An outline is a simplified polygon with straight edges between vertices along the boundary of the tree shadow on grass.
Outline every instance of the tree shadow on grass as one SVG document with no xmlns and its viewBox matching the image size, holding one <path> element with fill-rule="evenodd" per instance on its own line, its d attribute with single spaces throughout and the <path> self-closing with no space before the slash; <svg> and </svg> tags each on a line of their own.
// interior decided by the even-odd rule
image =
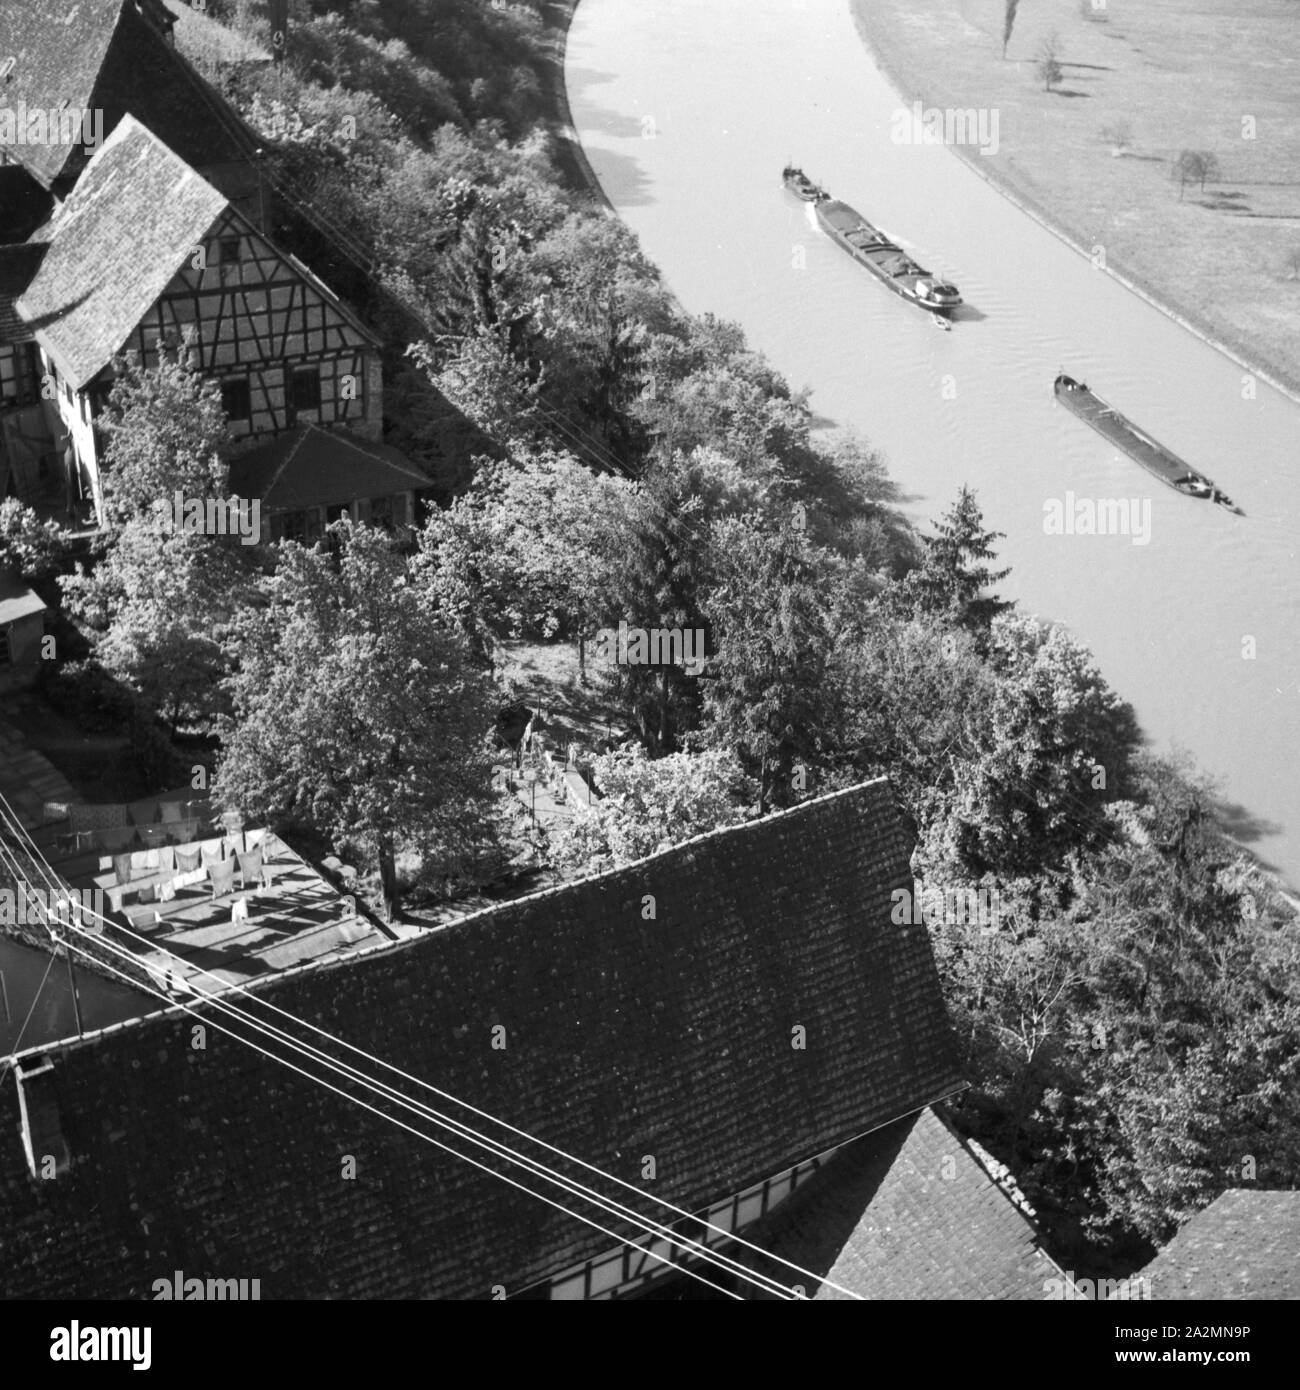
<svg viewBox="0 0 1300 1390">
<path fill-rule="evenodd" d="M 1072 98 L 1091 98 L 1091 93 L 1068 89 L 1056 88 L 1052 94 L 1059 97 Z"/>
</svg>

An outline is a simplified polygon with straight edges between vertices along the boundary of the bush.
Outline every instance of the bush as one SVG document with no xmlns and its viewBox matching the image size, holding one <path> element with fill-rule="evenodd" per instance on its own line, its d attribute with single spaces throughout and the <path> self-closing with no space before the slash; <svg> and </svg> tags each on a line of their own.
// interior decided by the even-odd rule
<svg viewBox="0 0 1300 1390">
<path fill-rule="evenodd" d="M 47 578 L 63 566 L 67 552 L 66 537 L 56 522 L 40 519 L 33 510 L 15 498 L 6 498 L 0 505 L 0 571 L 11 570 L 29 582 Z"/>
</svg>

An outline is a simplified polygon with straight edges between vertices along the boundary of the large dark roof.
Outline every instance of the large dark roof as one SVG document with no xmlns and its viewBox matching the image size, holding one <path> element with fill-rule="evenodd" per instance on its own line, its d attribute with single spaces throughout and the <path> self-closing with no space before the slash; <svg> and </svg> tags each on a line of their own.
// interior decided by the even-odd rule
<svg viewBox="0 0 1300 1390">
<path fill-rule="evenodd" d="M 50 352 L 61 372 L 80 389 L 108 364 L 228 204 L 226 199 L 132 117 L 127 116 L 95 154 L 49 229 L 50 245 L 39 272 L 17 305 L 25 319 L 36 324 L 40 343 Z"/>
<path fill-rule="evenodd" d="M 0 245 L 0 346 L 30 340 L 33 335 L 30 327 L 22 321 L 16 307 L 17 300 L 28 288 L 40 265 L 47 247 L 40 243 Z"/>
<path fill-rule="evenodd" d="M 962 1087 L 925 927 L 890 923 L 892 890 L 910 887 L 909 842 L 883 779 L 681 845 L 640 862 L 476 914 L 409 943 L 281 975 L 256 994 L 657 1196 L 695 1210 Z M 15 1086 L 0 1088 L 0 1229 L 5 1230 L 5 1294 L 137 1298 L 176 1269 L 211 1277 L 260 1277 L 263 1297 L 488 1297 L 494 1284 L 512 1291 L 604 1250 L 610 1239 L 213 1032 L 204 1051 L 191 1048 L 192 1018 L 182 1015 L 145 1020 L 53 1051 L 52 1089 L 73 1165 L 54 1182 L 31 1179 L 20 1141 Z M 356 1158 L 356 1178 L 340 1176 L 347 1155 Z"/>
<path fill-rule="evenodd" d="M 194 72 L 132 0 L 25 0 L 0 5 L 0 57 L 11 56 L 17 60 L 2 90 L 6 106 L 48 110 L 64 101 L 72 108 L 103 111 L 103 133 L 108 135 L 128 110 L 193 166 L 200 169 L 245 160 L 256 142 L 227 104 Z M 63 174 L 75 174 L 86 158 L 79 146 L 52 144 L 17 146 L 11 151 L 47 189 Z M 159 14 L 171 20 L 164 6 L 156 5 Z"/>
<path fill-rule="evenodd" d="M 1300 1300 L 1300 1191 L 1257 1191 L 1234 1189 L 1225 1192 L 1183 1226 L 1153 1260 L 1139 1274 L 1147 1283 L 1147 1296 L 1154 1300 L 1223 1299 Z"/>
<path fill-rule="evenodd" d="M 804 1288 L 809 1297 L 926 1300 L 1045 1299 L 1049 1281 L 1065 1277 L 1042 1249 L 1030 1220 L 992 1179 L 984 1165 L 941 1115 L 927 1107 L 843 1148 L 746 1237 L 756 1244 L 816 1274 L 849 1293 L 824 1285 Z M 774 1277 L 790 1279 L 777 1264 L 751 1255 L 748 1261 Z"/>
<path fill-rule="evenodd" d="M 428 487 L 431 482 L 397 448 L 359 438 L 345 429 L 325 430 L 308 423 L 287 434 L 276 437 L 233 460 L 230 472 L 230 491 L 242 497 L 259 498 L 267 509 L 277 511 L 336 505 L 360 498 L 381 497 Z"/>
</svg>

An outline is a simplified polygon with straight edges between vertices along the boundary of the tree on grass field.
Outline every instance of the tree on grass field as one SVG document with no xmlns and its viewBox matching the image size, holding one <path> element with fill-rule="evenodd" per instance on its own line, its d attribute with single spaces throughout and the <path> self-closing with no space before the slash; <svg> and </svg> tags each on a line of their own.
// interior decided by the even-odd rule
<svg viewBox="0 0 1300 1390">
<path fill-rule="evenodd" d="M 1100 134 L 1103 140 L 1111 145 L 1113 155 L 1120 156 L 1132 147 L 1134 136 L 1132 124 L 1127 118 L 1121 118 L 1101 129 Z"/>
<path fill-rule="evenodd" d="M 1219 178 L 1220 168 L 1217 158 L 1212 152 L 1199 150 L 1183 149 L 1172 163 L 1171 175 L 1179 181 L 1180 202 L 1183 198 L 1186 185 L 1193 182 L 1198 184 L 1203 193 L 1206 180 Z"/>
<path fill-rule="evenodd" d="M 1008 44 L 1013 31 L 1019 0 L 1005 0 L 1004 19 L 1004 27 L 1002 43 L 1002 55 L 1005 60 Z"/>
<path fill-rule="evenodd" d="M 1063 72 L 1060 60 L 1061 54 L 1060 39 L 1054 31 L 1041 41 L 1036 60 L 1036 67 L 1038 74 L 1044 82 L 1045 90 L 1050 91 L 1062 80 Z"/>
<path fill-rule="evenodd" d="M 222 804 L 273 824 L 302 823 L 337 841 L 357 839 L 374 853 L 388 913 L 399 912 L 395 854 L 400 847 L 468 867 L 489 844 L 491 792 L 488 742 L 495 720 L 491 679 L 470 661 L 463 642 L 440 625 L 383 532 L 345 522 L 337 524 L 338 554 L 282 545 L 278 573 L 266 583 L 266 606 L 248 613 L 240 634 L 237 672 L 229 682 L 234 713 L 226 722 L 214 793 Z"/>
</svg>

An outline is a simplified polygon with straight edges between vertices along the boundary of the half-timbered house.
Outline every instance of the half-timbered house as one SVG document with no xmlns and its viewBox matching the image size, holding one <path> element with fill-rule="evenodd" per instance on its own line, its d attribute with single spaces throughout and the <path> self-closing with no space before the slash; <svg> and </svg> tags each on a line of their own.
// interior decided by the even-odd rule
<svg viewBox="0 0 1300 1390">
<path fill-rule="evenodd" d="M 132 116 L 126 116 L 95 154 L 46 229 L 44 250 L 24 249 L 35 270 L 14 304 L 22 326 L 9 336 L 29 332 L 35 355 L 20 342 L 10 345 L 39 376 L 51 451 L 61 458 L 70 488 L 102 514 L 100 471 L 103 441 L 95 424 L 110 391 L 115 357 L 132 352 L 147 366 L 156 362 L 160 344 L 187 345 L 189 362 L 218 381 L 233 437 L 249 445 L 305 425 L 346 426 L 360 438 L 378 441 L 383 421 L 379 338 L 301 262 L 272 243 L 228 199 Z"/>
</svg>

